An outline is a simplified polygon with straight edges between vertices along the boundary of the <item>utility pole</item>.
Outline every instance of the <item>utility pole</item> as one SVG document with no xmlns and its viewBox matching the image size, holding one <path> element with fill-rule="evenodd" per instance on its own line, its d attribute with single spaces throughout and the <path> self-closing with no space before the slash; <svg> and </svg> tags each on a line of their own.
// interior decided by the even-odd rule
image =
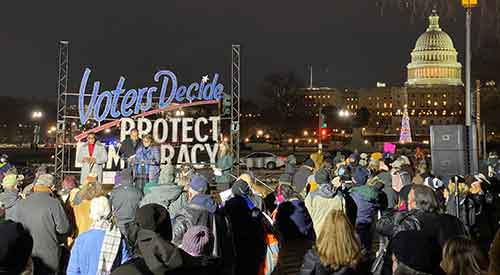
<svg viewBox="0 0 500 275">
<path fill-rule="evenodd" d="M 472 121 L 473 117 L 473 108 L 474 110 L 471 86 L 471 26 L 472 8 L 477 7 L 477 0 L 462 0 L 462 5 L 466 11 L 466 19 L 465 23 L 466 33 L 466 60 L 465 64 L 466 70 L 465 74 L 466 78 L 465 89 L 465 122 L 467 130 L 467 142 L 468 148 L 467 153 L 468 173 L 471 175 L 476 174 L 478 170 L 477 147 L 477 131 L 475 126 Z"/>
<path fill-rule="evenodd" d="M 323 121 L 323 117 L 321 103 L 319 108 L 318 123 L 318 131 L 317 129 L 318 137 L 318 150 L 321 151 L 322 151 L 323 148 L 322 143 L 322 137 L 323 137 L 321 132 Z"/>
</svg>

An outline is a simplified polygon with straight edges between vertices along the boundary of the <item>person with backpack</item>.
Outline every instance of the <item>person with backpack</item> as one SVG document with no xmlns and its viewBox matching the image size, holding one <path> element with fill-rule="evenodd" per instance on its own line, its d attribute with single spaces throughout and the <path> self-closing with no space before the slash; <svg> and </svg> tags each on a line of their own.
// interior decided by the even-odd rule
<svg viewBox="0 0 500 275">
<path fill-rule="evenodd" d="M 205 193 L 208 191 L 208 182 L 204 177 L 196 175 L 192 177 L 188 192 L 188 197 L 189 203 L 177 213 L 173 220 L 173 238 L 172 242 L 177 245 L 181 245 L 183 237 L 187 230 L 193 226 L 202 225 L 211 228 L 214 221 L 214 215 L 217 209 L 217 205 L 211 197 Z"/>
</svg>

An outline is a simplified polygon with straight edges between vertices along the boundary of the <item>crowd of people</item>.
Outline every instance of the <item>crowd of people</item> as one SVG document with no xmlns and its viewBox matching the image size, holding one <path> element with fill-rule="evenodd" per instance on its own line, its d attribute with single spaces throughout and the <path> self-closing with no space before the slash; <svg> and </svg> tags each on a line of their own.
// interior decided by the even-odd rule
<svg viewBox="0 0 500 275">
<path fill-rule="evenodd" d="M 22 177 L 11 164 L 1 175 L 2 189 L 0 196 L 0 274 L 124 274 L 187 274 L 270 275 L 293 274 L 314 275 L 383 274 L 408 275 L 442 274 L 451 275 L 500 274 L 500 234 L 488 206 L 492 199 L 488 190 L 497 182 L 482 174 L 463 177 L 438 178 L 431 174 L 425 156 L 418 154 L 414 156 L 376 153 L 329 154 L 322 152 L 313 153 L 299 166 L 294 156 L 289 156 L 283 173 L 273 189 L 259 184 L 252 172 L 245 173 L 234 179 L 230 177 L 232 158 L 224 148 L 214 171 L 217 180 L 213 183 L 194 169 L 180 169 L 172 164 L 160 165 L 159 153 L 150 136 L 140 140 L 134 130 L 131 135 L 122 145 L 121 155 L 128 163 L 128 167 L 117 173 L 112 190 L 107 190 L 102 183 L 101 164 L 105 161 L 95 135 L 90 135 L 78 157 L 84 164 L 79 182 L 74 176 L 66 176 L 60 183 L 42 168 L 31 184 L 21 187 Z"/>
</svg>

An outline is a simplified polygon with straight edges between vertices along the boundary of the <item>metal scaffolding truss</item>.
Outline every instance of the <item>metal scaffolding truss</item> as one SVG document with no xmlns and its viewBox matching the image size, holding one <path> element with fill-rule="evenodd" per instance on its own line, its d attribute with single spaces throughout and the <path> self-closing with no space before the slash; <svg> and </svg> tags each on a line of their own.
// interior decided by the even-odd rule
<svg viewBox="0 0 500 275">
<path fill-rule="evenodd" d="M 64 176 L 65 164 L 68 168 L 70 163 L 69 149 L 67 153 L 65 144 L 66 134 L 66 127 L 65 122 L 67 99 L 68 70 L 69 52 L 69 41 L 59 41 L 59 59 L 58 82 L 57 116 L 57 130 L 56 135 L 55 158 L 55 169 L 54 173 L 59 183 Z"/>
<path fill-rule="evenodd" d="M 231 114 L 230 137 L 230 144 L 232 151 L 234 157 L 233 174 L 239 175 L 240 139 L 240 92 L 241 90 L 240 73 L 241 66 L 240 65 L 241 58 L 240 57 L 240 45 L 232 45 L 231 85 Z"/>
</svg>

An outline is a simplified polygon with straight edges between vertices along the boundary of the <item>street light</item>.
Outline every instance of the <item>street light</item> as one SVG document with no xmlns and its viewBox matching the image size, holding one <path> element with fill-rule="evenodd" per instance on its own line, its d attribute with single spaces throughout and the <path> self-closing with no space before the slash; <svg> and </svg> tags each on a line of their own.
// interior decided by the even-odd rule
<svg viewBox="0 0 500 275">
<path fill-rule="evenodd" d="M 338 113 L 339 116 L 342 117 L 349 117 L 351 115 L 349 111 L 345 110 L 340 110 Z"/>
<path fill-rule="evenodd" d="M 33 111 L 32 114 L 32 118 L 35 119 L 35 120 L 43 117 L 43 113 L 40 111 Z"/>
<path fill-rule="evenodd" d="M 262 130 L 258 130 L 257 132 L 257 136 L 260 136 L 264 135 L 264 131 Z"/>
<path fill-rule="evenodd" d="M 307 134 L 309 134 L 307 130 L 306 129 L 303 133 L 303 134 L 305 137 L 309 135 Z"/>
</svg>

